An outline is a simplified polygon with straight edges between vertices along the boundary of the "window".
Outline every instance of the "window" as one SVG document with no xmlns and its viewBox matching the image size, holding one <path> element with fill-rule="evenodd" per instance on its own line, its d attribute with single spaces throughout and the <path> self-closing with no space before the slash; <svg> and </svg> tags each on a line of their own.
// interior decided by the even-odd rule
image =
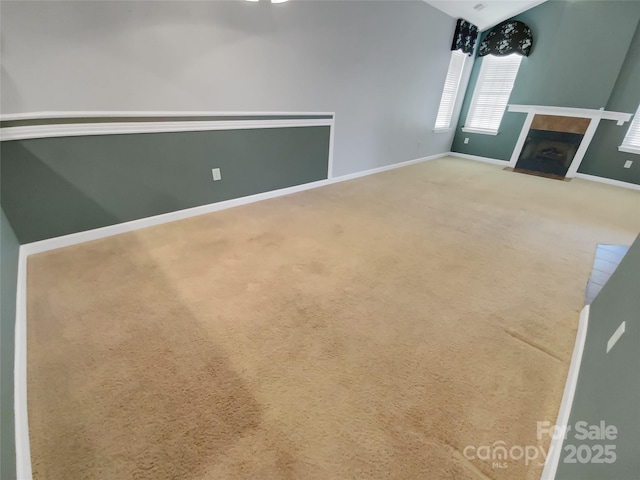
<svg viewBox="0 0 640 480">
<path fill-rule="evenodd" d="M 450 126 L 463 69 L 466 56 L 462 51 L 457 50 L 452 52 L 445 82 L 435 125 L 435 130 L 448 130 Z"/>
<path fill-rule="evenodd" d="M 483 58 L 482 64 L 463 131 L 472 133 L 497 134 L 506 107 L 516 78 L 522 57 L 516 53 L 506 56 L 499 56 L 488 55 Z"/>
<path fill-rule="evenodd" d="M 619 150 L 625 152 L 631 153 L 640 154 L 640 105 L 636 112 L 629 128 L 623 140 L 622 145 L 619 146 Z"/>
</svg>

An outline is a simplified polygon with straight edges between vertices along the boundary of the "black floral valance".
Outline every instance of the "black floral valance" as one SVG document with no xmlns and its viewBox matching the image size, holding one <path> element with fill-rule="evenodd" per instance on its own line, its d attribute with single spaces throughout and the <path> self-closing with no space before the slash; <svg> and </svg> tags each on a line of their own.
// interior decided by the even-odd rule
<svg viewBox="0 0 640 480">
<path fill-rule="evenodd" d="M 533 41 L 531 30 L 527 25 L 519 21 L 507 20 L 494 27 L 486 36 L 480 45 L 478 55 L 480 57 L 490 54 L 501 56 L 508 55 L 512 53 L 518 53 L 524 56 L 529 56 Z"/>
<path fill-rule="evenodd" d="M 463 19 L 458 19 L 456 28 L 453 39 L 451 50 L 461 50 L 465 53 L 472 55 L 474 51 L 478 33 L 478 29 L 475 25 L 470 23 Z"/>
</svg>

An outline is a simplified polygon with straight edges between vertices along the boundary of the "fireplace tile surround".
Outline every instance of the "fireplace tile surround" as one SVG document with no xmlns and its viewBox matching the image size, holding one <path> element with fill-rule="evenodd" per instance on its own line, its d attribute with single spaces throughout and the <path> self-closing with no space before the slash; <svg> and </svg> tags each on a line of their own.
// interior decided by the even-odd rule
<svg viewBox="0 0 640 480">
<path fill-rule="evenodd" d="M 538 172 L 561 177 L 565 176 L 585 135 L 578 133 L 530 128 L 524 145 L 515 168 L 521 170 Z"/>
<path fill-rule="evenodd" d="M 509 104 L 508 111 L 512 112 L 527 113 L 527 117 L 523 126 L 509 163 L 509 168 L 524 168 L 523 164 L 517 165 L 523 152 L 527 155 L 527 139 L 531 144 L 531 137 L 541 138 L 541 131 L 550 132 L 548 141 L 551 143 L 543 144 L 542 148 L 545 152 L 538 156 L 538 164 L 544 164 L 553 171 L 548 174 L 571 178 L 575 176 L 590 143 L 601 120 L 615 120 L 619 126 L 631 119 L 632 114 L 628 113 L 591 109 L 530 105 L 515 105 Z M 551 167 L 553 158 L 558 156 L 561 149 L 559 144 L 552 143 L 560 138 L 552 132 L 557 132 L 569 134 L 565 139 L 569 140 L 566 154 L 573 155 L 569 161 L 565 158 L 562 162 L 563 168 Z M 535 168 L 535 163 L 524 163 L 531 168 Z"/>
</svg>

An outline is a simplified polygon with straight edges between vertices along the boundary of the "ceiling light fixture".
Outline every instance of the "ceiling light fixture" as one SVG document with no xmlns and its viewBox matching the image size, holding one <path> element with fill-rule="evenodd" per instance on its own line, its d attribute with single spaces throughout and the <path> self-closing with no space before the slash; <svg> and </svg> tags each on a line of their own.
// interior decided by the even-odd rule
<svg viewBox="0 0 640 480">
<path fill-rule="evenodd" d="M 480 11 L 487 7 L 486 6 L 486 5 L 482 3 L 477 3 L 473 8 L 478 11 Z"/>
<path fill-rule="evenodd" d="M 271 3 L 275 3 L 274 4 L 287 2 L 289 0 L 271 0 Z"/>
</svg>

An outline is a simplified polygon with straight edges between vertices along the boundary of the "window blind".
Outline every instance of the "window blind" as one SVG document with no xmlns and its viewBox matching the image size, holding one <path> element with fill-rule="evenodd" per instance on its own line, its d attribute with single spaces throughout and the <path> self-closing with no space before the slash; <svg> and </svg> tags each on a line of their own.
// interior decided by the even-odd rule
<svg viewBox="0 0 640 480">
<path fill-rule="evenodd" d="M 454 109 L 465 60 L 466 56 L 461 50 L 452 51 L 447 73 L 439 107 L 435 124 L 435 129 L 449 129 Z"/>
<path fill-rule="evenodd" d="M 626 134 L 623 140 L 622 145 L 618 148 L 622 151 L 640 154 L 640 105 L 637 110 Z"/>
<path fill-rule="evenodd" d="M 519 54 L 513 54 L 506 56 L 499 56 L 489 55 L 484 57 L 466 120 L 465 129 L 474 130 L 484 133 L 497 133 L 519 69 L 522 58 Z"/>
</svg>

